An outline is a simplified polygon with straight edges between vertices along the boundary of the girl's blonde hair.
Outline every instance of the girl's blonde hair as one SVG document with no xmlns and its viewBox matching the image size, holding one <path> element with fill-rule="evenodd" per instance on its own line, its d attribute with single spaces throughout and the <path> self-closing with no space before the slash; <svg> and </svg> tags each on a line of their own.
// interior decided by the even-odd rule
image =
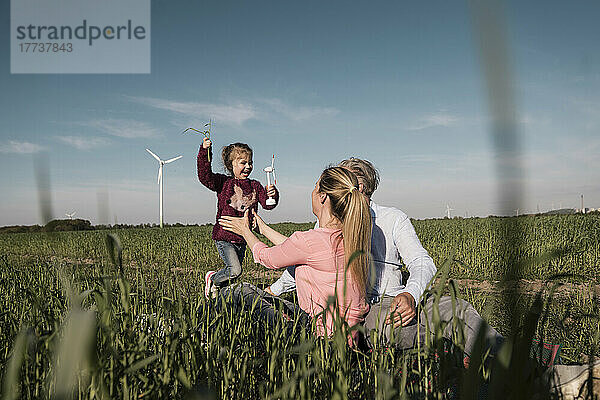
<svg viewBox="0 0 600 400">
<path fill-rule="evenodd" d="M 342 223 L 342 235 L 344 243 L 345 262 L 352 276 L 362 292 L 366 293 L 368 264 L 371 247 L 371 215 L 368 200 L 358 189 L 358 179 L 353 173 L 342 167 L 329 167 L 323 171 L 320 178 L 318 191 L 329 196 L 333 215 Z"/>
<path fill-rule="evenodd" d="M 242 155 L 248 155 L 251 161 L 253 155 L 253 151 L 246 143 L 236 143 L 230 144 L 222 148 L 222 161 L 225 168 L 232 176 L 233 174 L 233 160 L 238 157 Z"/>
</svg>

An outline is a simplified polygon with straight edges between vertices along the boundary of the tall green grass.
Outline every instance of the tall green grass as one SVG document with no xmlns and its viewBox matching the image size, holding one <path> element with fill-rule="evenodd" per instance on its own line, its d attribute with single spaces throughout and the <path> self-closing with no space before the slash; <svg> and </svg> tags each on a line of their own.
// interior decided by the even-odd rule
<svg viewBox="0 0 600 400">
<path fill-rule="evenodd" d="M 527 356 L 533 338 L 568 343 L 566 353 L 574 362 L 599 356 L 598 293 L 573 293 L 564 298 L 551 295 L 516 293 L 512 309 L 495 309 L 504 302 L 469 291 L 461 291 L 452 280 L 458 265 L 466 265 L 464 248 L 447 251 L 461 262 L 439 262 L 438 280 L 430 295 L 466 296 L 502 333 L 511 334 L 511 341 L 496 358 L 490 358 L 482 346 L 471 356 L 471 368 L 464 370 L 461 334 L 456 328 L 454 346 L 439 336 L 444 327 L 433 312 L 435 327 L 429 339 L 408 352 L 378 344 L 367 352 L 348 347 L 345 328 L 341 325 L 332 338 L 315 338 L 310 332 L 291 330 L 282 322 L 266 334 L 250 311 L 214 313 L 203 295 L 203 272 L 218 261 L 207 229 L 174 228 L 170 230 L 121 231 L 118 236 L 98 232 L 2 237 L 4 251 L 0 269 L 0 370 L 3 398 L 300 398 L 304 399 L 423 398 L 472 398 L 485 392 L 492 398 L 527 398 L 534 393 L 543 398 L 549 391 L 539 378 L 542 371 L 531 364 Z M 244 279 L 263 284 L 268 279 L 248 272 L 255 270 L 247 257 Z M 542 256 L 528 259 L 530 265 L 544 261 Z M 517 314 L 512 326 L 505 321 Z M 28 245 L 8 244 L 26 240 Z"/>
</svg>

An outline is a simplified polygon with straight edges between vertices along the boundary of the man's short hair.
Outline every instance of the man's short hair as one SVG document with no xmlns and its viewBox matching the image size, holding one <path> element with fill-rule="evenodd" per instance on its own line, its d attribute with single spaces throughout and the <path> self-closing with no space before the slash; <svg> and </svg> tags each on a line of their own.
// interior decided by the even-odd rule
<svg viewBox="0 0 600 400">
<path fill-rule="evenodd" d="M 377 170 L 369 161 L 351 157 L 340 162 L 339 166 L 349 169 L 352 172 L 357 176 L 359 182 L 363 184 L 363 192 L 366 196 L 370 197 L 377 188 L 379 183 L 379 174 Z"/>
</svg>

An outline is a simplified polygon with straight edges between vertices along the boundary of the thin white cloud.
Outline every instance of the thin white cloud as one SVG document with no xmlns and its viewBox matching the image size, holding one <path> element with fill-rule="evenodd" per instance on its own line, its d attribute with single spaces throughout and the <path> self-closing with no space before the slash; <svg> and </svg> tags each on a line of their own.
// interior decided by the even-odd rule
<svg viewBox="0 0 600 400">
<path fill-rule="evenodd" d="M 89 150 L 93 148 L 104 146 L 109 144 L 109 140 L 105 138 L 99 137 L 68 136 L 57 136 L 56 138 L 62 142 L 76 148 L 80 150 Z"/>
<path fill-rule="evenodd" d="M 436 113 L 424 116 L 406 128 L 410 131 L 418 131 L 435 127 L 449 127 L 454 125 L 461 119 L 456 116 L 444 112 Z"/>
<path fill-rule="evenodd" d="M 239 102 L 235 104 L 216 104 L 192 102 L 175 101 L 155 98 L 143 97 L 127 97 L 132 101 L 154 108 L 173 112 L 202 120 L 206 120 L 213 118 L 221 123 L 229 125 L 241 125 L 248 120 L 256 118 L 256 112 L 253 106 Z"/>
<path fill-rule="evenodd" d="M 125 119 L 103 119 L 101 120 L 93 120 L 82 124 L 82 125 L 94 128 L 106 134 L 113 136 L 124 138 L 149 138 L 158 136 L 159 130 L 155 127 L 147 123 L 141 121 Z"/>
<path fill-rule="evenodd" d="M 280 114 L 289 119 L 295 121 L 309 120 L 318 117 L 335 115 L 339 113 L 338 109 L 331 107 L 317 107 L 293 106 L 286 103 L 279 99 L 264 99 L 260 101 L 267 105 L 267 112 L 270 111 Z"/>
<path fill-rule="evenodd" d="M 296 122 L 319 117 L 335 115 L 339 113 L 338 109 L 331 107 L 319 107 L 297 106 L 291 105 L 280 99 L 256 99 L 252 101 L 239 101 L 228 104 L 218 104 L 177 101 L 145 97 L 126 97 L 132 101 L 154 108 L 168 111 L 187 116 L 200 121 L 207 120 L 211 118 L 226 125 L 242 126 L 246 121 L 253 119 L 258 120 L 267 120 L 277 116 Z"/>
<path fill-rule="evenodd" d="M 0 153 L 25 154 L 34 154 L 43 151 L 44 147 L 40 145 L 34 143 L 17 141 L 13 140 L 9 140 L 8 142 L 4 143 L 0 143 Z"/>
</svg>

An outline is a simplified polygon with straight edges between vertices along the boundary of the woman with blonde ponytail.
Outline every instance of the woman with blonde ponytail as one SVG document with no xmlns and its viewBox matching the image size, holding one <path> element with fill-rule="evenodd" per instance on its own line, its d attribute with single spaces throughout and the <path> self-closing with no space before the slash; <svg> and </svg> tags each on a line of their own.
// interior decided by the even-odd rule
<svg viewBox="0 0 600 400">
<path fill-rule="evenodd" d="M 371 216 L 367 198 L 358 191 L 358 180 L 354 174 L 341 167 L 331 167 L 324 171 L 318 183 L 318 193 L 329 196 L 331 200 L 331 212 L 335 223 L 341 223 L 342 236 L 344 244 L 345 263 L 356 283 L 361 289 L 366 290 L 367 280 L 367 268 L 369 260 L 371 241 Z M 317 215 L 320 222 L 322 219 Z"/>
<path fill-rule="evenodd" d="M 336 325 L 336 318 L 342 318 L 351 326 L 363 323 L 369 308 L 366 300 L 367 268 L 369 260 L 371 237 L 371 216 L 367 198 L 358 190 L 359 184 L 355 175 L 342 167 L 331 167 L 324 170 L 316 184 L 311 196 L 313 212 L 320 222 L 319 228 L 292 234 L 289 238 L 272 229 L 255 213 L 259 231 L 276 245 L 271 248 L 260 241 L 250 229 L 247 222 L 248 212 L 243 218 L 223 217 L 218 222 L 225 229 L 243 236 L 252 252 L 256 262 L 273 269 L 296 265 L 296 285 L 300 310 L 294 309 L 292 304 L 284 304 L 288 309 L 287 315 L 299 312 L 316 319 L 317 335 L 331 335 Z M 244 284 L 221 289 L 221 298 L 238 304 L 242 303 L 252 307 L 261 319 L 269 325 L 280 316 L 272 305 L 274 297 L 250 284 Z M 337 300 L 332 306 L 330 298 Z M 352 334 L 356 339 L 356 330 Z"/>
</svg>

